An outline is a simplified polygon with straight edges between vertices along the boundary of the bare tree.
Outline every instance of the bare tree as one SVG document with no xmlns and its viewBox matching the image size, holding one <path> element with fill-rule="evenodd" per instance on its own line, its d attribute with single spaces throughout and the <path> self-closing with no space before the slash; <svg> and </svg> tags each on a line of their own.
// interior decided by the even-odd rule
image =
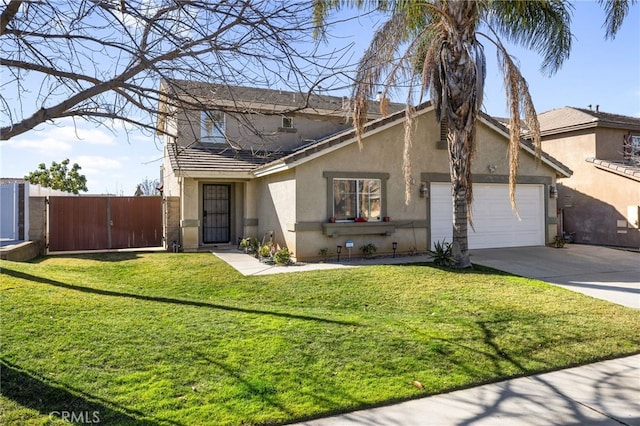
<svg viewBox="0 0 640 426">
<path fill-rule="evenodd" d="M 158 110 L 161 80 L 169 82 L 174 79 L 227 84 L 272 87 L 311 93 L 328 70 L 335 71 L 335 62 L 342 53 L 320 55 L 312 41 L 313 27 L 309 2 L 290 0 L 245 0 L 223 1 L 175 0 L 79 0 L 33 1 L 5 0 L 0 19 L 0 41 L 3 45 L 0 61 L 3 72 L 0 96 L 0 140 L 7 140 L 30 130 L 42 123 L 73 117 L 103 124 L 119 120 L 149 131 L 156 131 L 155 121 L 162 112 Z M 163 101 L 171 103 L 166 97 L 181 94 L 178 89 L 162 91 Z"/>
<path fill-rule="evenodd" d="M 158 179 L 150 179 L 146 177 L 142 182 L 138 184 L 135 195 L 138 196 L 151 196 L 160 195 L 160 184 Z"/>
</svg>

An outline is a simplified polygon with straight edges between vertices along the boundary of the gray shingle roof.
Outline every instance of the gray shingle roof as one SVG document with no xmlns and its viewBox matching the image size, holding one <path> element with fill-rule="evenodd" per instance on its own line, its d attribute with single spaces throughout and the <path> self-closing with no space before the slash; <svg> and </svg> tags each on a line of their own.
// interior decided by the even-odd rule
<svg viewBox="0 0 640 426">
<path fill-rule="evenodd" d="M 546 135 L 560 133 L 588 128 L 597 127 L 618 128 L 632 130 L 640 130 L 640 118 L 627 116 L 580 108 L 570 107 L 563 107 L 538 114 L 542 135 Z"/>
<path fill-rule="evenodd" d="M 255 152 L 247 150 L 235 150 L 227 146 L 208 146 L 201 144 L 195 144 L 189 147 L 179 147 L 174 144 L 170 144 L 168 148 L 168 154 L 173 170 L 193 171 L 236 172 L 250 172 L 259 166 L 283 155 L 283 153 L 267 152 Z"/>
<path fill-rule="evenodd" d="M 296 92 L 283 90 L 238 86 L 181 80 L 164 80 L 163 84 L 166 90 L 174 90 L 179 97 L 187 100 L 197 98 L 199 102 L 211 107 L 224 106 L 229 109 L 234 109 L 240 112 L 251 111 L 276 112 L 283 109 L 294 110 L 302 110 L 307 113 L 320 112 L 332 112 L 336 114 L 349 115 L 351 111 L 348 98 L 344 97 L 314 94 L 300 91 Z M 379 102 L 370 101 L 370 113 L 375 116 L 379 116 Z M 394 112 L 404 108 L 404 104 L 390 103 L 388 107 L 389 112 Z"/>
</svg>

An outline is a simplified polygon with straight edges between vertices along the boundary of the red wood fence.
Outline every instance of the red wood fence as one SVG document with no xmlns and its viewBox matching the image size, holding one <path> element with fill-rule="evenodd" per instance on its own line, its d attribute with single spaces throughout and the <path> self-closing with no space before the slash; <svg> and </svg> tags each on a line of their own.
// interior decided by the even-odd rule
<svg viewBox="0 0 640 426">
<path fill-rule="evenodd" d="M 49 251 L 66 251 L 156 247 L 162 246 L 162 198 L 158 196 L 150 197 L 119 197 L 84 196 L 80 197 L 49 197 L 49 236 L 48 241 Z"/>
</svg>

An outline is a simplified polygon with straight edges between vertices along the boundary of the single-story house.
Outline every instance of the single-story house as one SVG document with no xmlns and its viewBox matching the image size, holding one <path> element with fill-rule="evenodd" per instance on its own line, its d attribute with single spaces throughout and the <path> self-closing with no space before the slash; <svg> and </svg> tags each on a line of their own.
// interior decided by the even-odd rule
<svg viewBox="0 0 640 426">
<path fill-rule="evenodd" d="M 640 118 L 602 112 L 596 105 L 596 109 L 567 107 L 544 112 L 538 116 L 541 125 L 543 150 L 566 164 L 575 173 L 569 178 L 563 179 L 558 186 L 558 205 L 561 221 L 561 231 L 571 235 L 577 243 L 636 248 L 640 248 L 639 214 L 640 210 Z"/>
<path fill-rule="evenodd" d="M 323 248 L 335 254 L 336 247 L 353 243 L 353 255 L 359 255 L 359 246 L 375 244 L 378 254 L 391 253 L 394 242 L 398 253 L 422 252 L 433 249 L 435 241 L 452 240 L 452 206 L 447 148 L 442 129 L 429 102 L 417 107 L 414 122 L 415 137 L 410 151 L 413 167 L 411 200 L 405 203 L 405 180 L 402 169 L 405 111 L 396 104 L 391 105 L 391 114 L 385 117 L 375 115 L 377 102 L 372 100 L 370 121 L 365 128 L 362 147 L 358 145 L 352 125 L 348 122 L 349 104 L 345 98 L 285 92 L 276 90 L 187 83 L 182 85 L 190 97 L 184 109 L 171 102 L 159 107 L 165 113 L 158 121 L 159 130 L 178 134 L 164 139 L 165 159 L 162 174 L 163 195 L 174 202 L 175 208 L 168 208 L 165 223 L 175 223 L 179 229 L 174 233 L 184 251 L 207 249 L 221 244 L 236 244 L 240 238 L 270 236 L 278 245 L 288 247 L 296 260 L 317 260 Z M 571 170 L 547 154 L 537 161 L 532 147 L 523 141 L 516 194 L 519 216 L 514 213 L 509 202 L 507 157 L 508 131 L 489 116 L 481 114 L 477 128 L 477 150 L 472 171 L 474 184 L 473 229 L 469 229 L 469 248 L 532 246 L 553 242 L 557 233 L 556 179 L 571 176 Z"/>
</svg>

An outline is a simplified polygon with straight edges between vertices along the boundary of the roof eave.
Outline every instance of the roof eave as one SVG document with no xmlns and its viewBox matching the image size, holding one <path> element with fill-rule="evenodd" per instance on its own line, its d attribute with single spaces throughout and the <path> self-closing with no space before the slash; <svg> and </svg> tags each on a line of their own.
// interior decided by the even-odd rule
<svg viewBox="0 0 640 426">
<path fill-rule="evenodd" d="M 187 169 L 186 169 L 181 168 L 174 171 L 175 176 L 185 178 L 196 178 L 203 179 L 201 178 L 220 179 L 245 180 L 249 180 L 254 177 L 251 171 L 238 171 L 216 170 Z"/>
</svg>

